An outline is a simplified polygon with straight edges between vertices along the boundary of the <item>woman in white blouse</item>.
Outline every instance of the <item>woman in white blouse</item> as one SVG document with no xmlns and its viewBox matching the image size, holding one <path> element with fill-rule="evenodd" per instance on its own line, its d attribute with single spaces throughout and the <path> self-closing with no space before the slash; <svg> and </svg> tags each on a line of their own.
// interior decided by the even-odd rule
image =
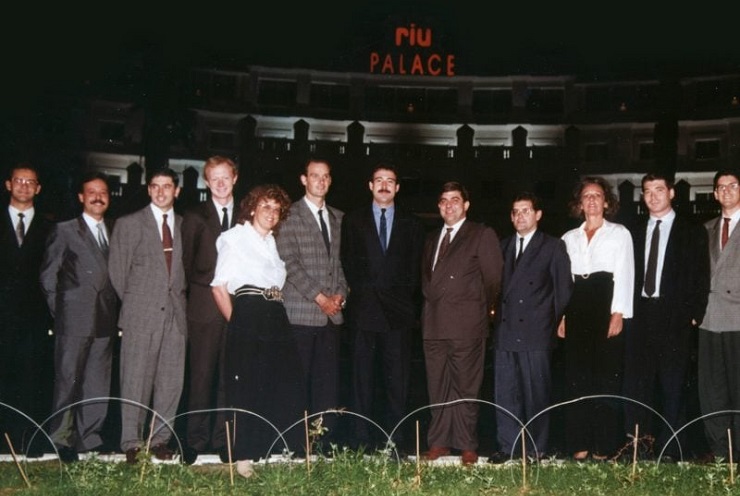
<svg viewBox="0 0 740 496">
<path fill-rule="evenodd" d="M 242 409 L 259 414 L 282 431 L 302 417 L 303 382 L 299 366 L 295 366 L 300 360 L 283 303 L 281 291 L 286 278 L 285 264 L 279 256 L 273 235 L 279 223 L 286 218 L 291 199 L 283 189 L 275 185 L 262 185 L 254 187 L 241 202 L 237 225 L 219 236 L 216 243 L 218 255 L 212 289 L 217 306 L 228 322 L 224 367 L 226 405 L 232 408 Z M 250 414 L 240 413 L 231 426 L 232 458 L 236 460 L 237 473 L 249 478 L 253 473 L 253 461 L 270 454 L 271 450 L 282 451 L 285 446 L 275 430 L 262 419 Z M 285 437 L 289 447 L 295 449 L 300 446 L 301 429 L 292 429 Z"/>
<path fill-rule="evenodd" d="M 624 347 L 624 326 L 632 316 L 634 271 L 633 245 L 630 233 L 623 225 L 605 220 L 617 212 L 619 204 L 608 183 L 601 177 L 586 177 L 576 186 L 570 206 L 572 215 L 585 219 L 580 227 L 570 230 L 562 236 L 571 260 L 571 269 L 574 279 L 574 291 L 564 318 L 558 330 L 559 337 L 564 338 L 565 360 L 566 400 L 592 395 L 617 395 L 621 394 Z M 616 451 L 624 437 L 620 419 L 622 405 L 616 400 L 583 400 L 569 406 L 566 412 L 566 446 L 576 460 L 594 459 L 605 460 Z"/>
</svg>

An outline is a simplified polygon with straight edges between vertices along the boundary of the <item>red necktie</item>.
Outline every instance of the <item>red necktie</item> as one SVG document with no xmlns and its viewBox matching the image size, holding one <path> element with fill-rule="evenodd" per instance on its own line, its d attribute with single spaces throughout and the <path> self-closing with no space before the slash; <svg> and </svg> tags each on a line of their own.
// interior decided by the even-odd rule
<svg viewBox="0 0 740 496">
<path fill-rule="evenodd" d="M 721 235 L 721 249 L 722 251 L 727 243 L 729 236 L 729 230 L 730 218 L 723 218 L 724 223 L 723 224 Z"/>
<path fill-rule="evenodd" d="M 173 247 L 173 243 L 172 234 L 167 221 L 168 214 L 163 214 L 162 233 L 162 240 L 164 253 L 167 266 L 169 272 L 171 272 L 172 255 Z"/>
</svg>

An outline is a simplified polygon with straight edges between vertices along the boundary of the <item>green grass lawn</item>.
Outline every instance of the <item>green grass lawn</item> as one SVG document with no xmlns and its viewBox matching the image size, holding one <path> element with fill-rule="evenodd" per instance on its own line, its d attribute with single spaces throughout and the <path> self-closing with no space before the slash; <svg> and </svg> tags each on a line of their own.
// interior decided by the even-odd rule
<svg viewBox="0 0 740 496">
<path fill-rule="evenodd" d="M 258 464 L 255 476 L 245 480 L 234 472 L 233 484 L 228 464 L 192 465 L 143 463 L 137 466 L 109 462 L 94 458 L 67 465 L 52 461 L 20 463 L 30 483 L 30 489 L 15 464 L 8 462 L 0 463 L 0 496 L 13 495 L 128 495 L 147 496 L 240 494 L 245 495 L 516 495 L 687 495 L 740 494 L 740 481 L 733 480 L 729 463 L 657 465 L 653 462 L 642 462 L 635 465 L 620 463 L 578 463 L 561 461 L 529 465 L 524 469 L 521 464 L 493 465 L 482 463 L 469 467 L 452 464 L 399 462 L 381 455 L 370 457 L 349 451 L 336 452 L 331 460 L 320 458 L 309 466 L 302 462 Z"/>
</svg>

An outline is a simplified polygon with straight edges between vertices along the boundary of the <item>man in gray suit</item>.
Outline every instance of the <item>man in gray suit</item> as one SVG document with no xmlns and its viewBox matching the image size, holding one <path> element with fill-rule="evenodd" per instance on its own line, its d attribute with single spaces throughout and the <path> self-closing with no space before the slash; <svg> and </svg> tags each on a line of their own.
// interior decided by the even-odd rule
<svg viewBox="0 0 740 496">
<path fill-rule="evenodd" d="M 69 410 L 68 406 L 79 401 L 110 396 L 110 388 L 113 340 L 117 330 L 118 299 L 108 276 L 108 230 L 104 221 L 104 215 L 109 205 L 109 191 L 106 177 L 98 172 L 84 176 L 78 197 L 83 209 L 81 216 L 55 225 L 48 239 L 40 271 L 40 282 L 54 321 L 55 342 L 54 363 L 55 375 L 52 411 L 56 413 L 50 424 L 51 437 L 57 447 L 60 459 L 66 463 L 78 460 L 78 451 L 89 451 L 97 449 L 103 444 L 101 433 L 108 409 L 108 401 L 95 401 Z"/>
<path fill-rule="evenodd" d="M 109 261 L 110 278 L 122 302 L 119 323 L 122 333 L 120 364 L 121 397 L 125 400 L 134 401 L 151 407 L 160 416 L 169 421 L 174 417 L 183 386 L 186 349 L 186 284 L 182 260 L 181 219 L 173 210 L 174 202 L 179 193 L 177 173 L 169 169 L 154 171 L 148 182 L 149 205 L 118 220 L 111 239 Z M 123 403 L 122 408 L 122 431 L 121 448 L 126 454 L 127 462 L 136 463 L 138 453 L 143 445 L 143 433 L 147 410 L 133 404 Z M 159 459 L 172 459 L 173 453 L 167 446 L 172 431 L 158 417 L 151 438 L 151 452 Z"/>
<path fill-rule="evenodd" d="M 305 190 L 305 196 L 291 205 L 288 217 L 281 227 L 276 239 L 278 251 L 286 265 L 287 279 L 283 288 L 284 302 L 301 357 L 308 396 L 305 401 L 306 409 L 311 414 L 339 407 L 340 330 L 344 321 L 342 311 L 347 293 L 347 286 L 340 258 L 340 230 L 343 212 L 326 204 L 325 199 L 331 184 L 330 164 L 324 159 L 309 159 L 300 178 Z M 328 429 L 326 438 L 319 443 L 319 448 L 326 449 L 328 440 L 336 440 L 336 419 L 333 414 L 323 418 L 323 426 Z"/>
<path fill-rule="evenodd" d="M 714 196 L 721 206 L 721 215 L 705 223 L 708 236 L 711 281 L 706 313 L 699 329 L 698 372 L 698 386 L 701 411 L 703 415 L 723 410 L 740 410 L 740 376 L 737 365 L 740 354 L 740 235 L 735 233 L 740 215 L 740 172 L 733 170 L 719 170 L 714 177 Z M 740 439 L 740 416 L 724 414 L 705 418 L 704 423 L 709 447 L 714 455 L 728 460 L 728 429 L 731 429 L 733 445 L 737 446 Z M 738 455 L 736 447 L 734 455 Z"/>
<path fill-rule="evenodd" d="M 430 404 L 478 398 L 483 377 L 486 340 L 489 332 L 489 322 L 501 282 L 503 259 L 496 232 L 490 227 L 466 219 L 470 204 L 467 188 L 455 181 L 444 183 L 438 202 L 440 214 L 444 221 L 442 229 L 434 231 L 427 237 L 423 253 L 421 285 L 424 299 L 421 323 Z M 454 405 L 434 407 L 427 437 L 429 449 L 423 456 L 429 461 L 450 454 L 451 448 L 460 449 L 462 462 L 466 465 L 477 463 L 478 457 L 477 427 L 479 408 L 476 402 L 463 402 Z"/>
</svg>

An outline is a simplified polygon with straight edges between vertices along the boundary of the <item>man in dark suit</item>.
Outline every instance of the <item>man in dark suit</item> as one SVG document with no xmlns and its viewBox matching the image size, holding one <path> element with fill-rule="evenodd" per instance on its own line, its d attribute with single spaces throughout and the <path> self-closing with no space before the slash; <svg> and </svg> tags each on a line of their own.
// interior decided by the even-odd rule
<svg viewBox="0 0 740 496">
<path fill-rule="evenodd" d="M 555 346 L 557 326 L 563 315 L 573 289 L 570 260 L 563 241 L 541 231 L 537 226 L 543 214 L 537 197 L 531 193 L 522 193 L 514 198 L 511 213 L 511 220 L 516 232 L 502 242 L 504 265 L 501 294 L 495 317 L 494 332 L 494 402 L 515 415 L 524 424 L 549 406 L 552 386 L 551 364 L 552 352 Z M 515 442 L 521 431 L 520 424 L 503 411 L 496 409 L 497 438 L 500 449 L 488 459 L 493 463 L 500 463 L 518 454 L 515 450 Z M 527 427 L 527 450 L 531 455 L 540 457 L 546 452 L 549 434 L 549 419 L 544 414 Z"/>
<path fill-rule="evenodd" d="M 374 415 L 373 403 L 376 363 L 381 371 L 385 399 L 383 427 L 390 432 L 405 415 L 409 384 L 411 351 L 411 333 L 418 320 L 419 300 L 420 260 L 424 237 L 423 227 L 418 218 L 398 206 L 394 199 L 400 187 L 394 165 L 381 163 L 374 168 L 368 185 L 374 199 L 370 205 L 360 208 L 344 216 L 342 226 L 341 257 L 345 275 L 350 288 L 346 313 L 352 332 L 352 411 L 372 419 Z M 373 444 L 367 420 L 356 419 L 353 445 L 369 447 Z M 403 439 L 400 429 L 393 440 L 397 446 Z"/>
<path fill-rule="evenodd" d="M 654 448 L 656 454 L 662 450 L 672 433 L 670 428 L 677 429 L 685 423 L 686 388 L 697 325 L 703 321 L 709 286 L 709 263 L 706 232 L 701 226 L 676 213 L 670 204 L 675 195 L 672 177 L 658 173 L 649 173 L 642 178 L 643 200 L 650 216 L 641 221 L 632 232 L 635 262 L 635 299 L 633 322 L 626 335 L 624 390 L 625 396 L 646 404 L 660 412 L 671 425 L 665 425 L 651 412 L 642 406 L 632 403 L 625 404 L 625 427 L 628 437 L 634 437 L 635 425 L 639 426 L 639 437 L 657 436 Z M 678 447 L 674 440 L 667 448 L 665 462 L 679 455 Z"/>
<path fill-rule="evenodd" d="M 327 205 L 325 201 L 331 182 L 330 165 L 325 159 L 313 158 L 308 160 L 300 179 L 305 189 L 305 196 L 292 204 L 287 218 L 281 226 L 276 241 L 279 253 L 286 265 L 287 277 L 283 290 L 285 308 L 292 327 L 301 358 L 308 396 L 305 401 L 306 409 L 309 414 L 339 408 L 340 333 L 344 319 L 342 310 L 348 290 L 340 259 L 342 211 Z M 329 430 L 318 443 L 322 450 L 328 450 L 329 440 L 337 440 L 336 419 L 333 414 L 323 418 L 323 426 Z"/>
<path fill-rule="evenodd" d="M 173 205 L 179 191 L 177 173 L 168 168 L 154 171 L 148 182 L 148 192 L 151 202 L 148 206 L 118 219 L 111 238 L 109 258 L 110 278 L 122 304 L 118 323 L 122 333 L 120 365 L 121 398 L 152 407 L 155 412 L 169 422 L 174 418 L 183 386 L 186 349 L 186 284 L 182 258 L 181 217 L 174 212 Z M 121 449 L 125 452 L 128 463 L 136 463 L 138 453 L 143 446 L 144 423 L 147 416 L 147 410 L 131 403 L 124 403 L 121 410 L 122 422 Z M 169 460 L 174 454 L 167 445 L 171 435 L 170 429 L 157 417 L 151 439 L 151 451 L 158 459 Z"/>
<path fill-rule="evenodd" d="M 8 206 L 0 217 L 0 338 L 0 402 L 13 406 L 31 417 L 37 422 L 42 422 L 49 413 L 51 388 L 44 385 L 47 364 L 51 362 L 52 341 L 49 335 L 51 319 L 39 282 L 39 269 L 51 223 L 35 207 L 34 202 L 41 189 L 37 170 L 31 164 L 21 163 L 11 168 L 5 185 L 10 197 Z M 28 425 L 6 409 L 0 407 L 0 432 L 8 432 L 17 451 L 23 451 L 30 456 L 41 456 L 42 443 L 36 442 L 31 446 L 25 445 L 35 430 L 23 431 Z"/>
<path fill-rule="evenodd" d="M 108 401 L 97 401 L 69 409 L 69 405 L 81 401 L 110 396 L 113 338 L 117 333 L 118 299 L 108 276 L 108 230 L 104 221 L 104 215 L 109 205 L 109 191 L 106 177 L 98 172 L 84 176 L 78 198 L 83 207 L 82 216 L 54 225 L 49 237 L 40 272 L 41 285 L 54 320 L 55 343 L 54 362 L 55 373 L 53 403 L 54 416 L 50 425 L 50 435 L 58 450 L 60 459 L 66 463 L 78 460 L 78 451 L 94 451 L 103 444 L 101 433 L 108 409 Z"/>
<path fill-rule="evenodd" d="M 732 169 L 718 171 L 714 177 L 714 196 L 721 208 L 721 215 L 704 224 L 708 237 L 708 251 L 710 259 L 710 288 L 705 316 L 699 330 L 698 373 L 698 383 L 701 414 L 706 415 L 723 410 L 740 410 L 740 375 L 737 369 L 740 352 L 740 235 L 737 228 L 740 217 L 740 171 Z M 729 448 L 728 430 L 731 431 L 736 460 L 740 435 L 740 415 L 725 415 L 708 416 L 703 422 L 709 447 L 714 455 L 729 460 Z"/>
<path fill-rule="evenodd" d="M 210 285 L 213 280 L 217 257 L 216 240 L 221 233 L 234 225 L 239 210 L 235 207 L 233 190 L 237 180 L 238 170 L 236 164 L 229 158 L 214 155 L 205 162 L 203 173 L 206 184 L 210 192 L 210 198 L 184 213 L 182 227 L 183 251 L 183 263 L 188 285 L 188 299 L 187 306 L 189 383 L 187 398 L 188 411 L 206 410 L 223 405 L 222 370 L 226 328 L 226 321 L 216 307 Z M 222 415 L 190 413 L 187 418 L 187 462 L 194 462 L 198 454 L 212 449 L 223 454 L 225 443 L 224 419 Z"/>
<path fill-rule="evenodd" d="M 435 230 L 426 239 L 422 261 L 422 289 L 424 300 L 422 315 L 423 342 L 429 399 L 431 404 L 478 398 L 483 377 L 485 352 L 490 320 L 501 281 L 503 259 L 497 235 L 492 228 L 465 219 L 470 203 L 466 188 L 458 182 L 446 182 L 443 187 L 437 204 L 445 224 L 441 230 Z M 463 402 L 457 404 L 433 407 L 427 438 L 429 449 L 424 456 L 430 461 L 449 454 L 452 448 L 460 450 L 463 465 L 475 464 L 478 459 L 477 427 L 479 408 L 477 402 Z"/>
</svg>

